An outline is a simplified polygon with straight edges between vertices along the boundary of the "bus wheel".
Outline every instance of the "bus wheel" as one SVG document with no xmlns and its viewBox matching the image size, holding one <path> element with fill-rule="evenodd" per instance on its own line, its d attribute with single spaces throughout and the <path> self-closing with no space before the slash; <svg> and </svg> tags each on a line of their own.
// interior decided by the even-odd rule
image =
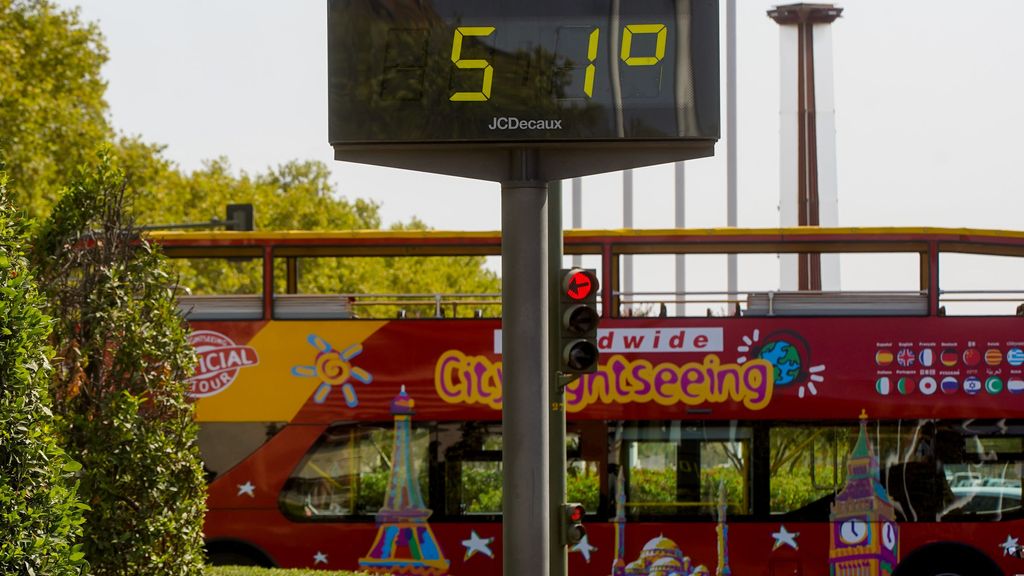
<svg viewBox="0 0 1024 576">
<path fill-rule="evenodd" d="M 940 542 L 927 545 L 915 550 L 898 565 L 892 576 L 1003 576 L 1003 572 L 989 556 L 968 545 L 957 543 Z"/>
<path fill-rule="evenodd" d="M 207 543 L 207 561 L 210 566 L 254 566 L 270 568 L 274 566 L 267 556 L 257 548 L 240 542 L 226 541 Z"/>
</svg>

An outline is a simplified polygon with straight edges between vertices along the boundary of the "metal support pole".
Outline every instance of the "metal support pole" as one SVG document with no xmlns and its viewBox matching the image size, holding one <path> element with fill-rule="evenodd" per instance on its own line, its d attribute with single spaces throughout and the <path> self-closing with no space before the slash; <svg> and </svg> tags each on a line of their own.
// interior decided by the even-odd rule
<svg viewBox="0 0 1024 576">
<path fill-rule="evenodd" d="M 736 120 L 737 116 L 736 23 L 736 0 L 727 0 L 726 7 L 726 126 L 727 168 L 727 226 L 734 228 L 738 223 L 737 160 L 737 131 Z M 738 304 L 730 301 L 738 298 L 738 262 L 736 254 L 728 254 L 727 259 L 727 290 L 730 303 L 727 308 L 729 315 L 735 315 Z"/>
<path fill-rule="evenodd" d="M 582 229 L 582 178 L 572 178 L 572 201 L 571 229 Z M 573 255 L 572 264 L 575 267 L 582 267 L 582 255 Z"/>
<path fill-rule="evenodd" d="M 633 312 L 633 294 L 634 290 L 633 279 L 633 256 L 627 254 L 622 257 L 622 281 L 624 300 L 622 308 L 624 315 L 631 316 Z M 633 212 L 633 169 L 623 170 L 623 228 L 630 229 L 634 227 Z"/>
<path fill-rule="evenodd" d="M 566 576 L 568 550 L 563 541 L 561 518 L 562 513 L 561 504 L 566 501 L 566 423 L 564 393 L 558 372 L 560 355 L 559 338 L 561 322 L 557 303 L 560 296 L 560 273 L 563 256 L 562 213 L 562 186 L 560 181 L 549 182 L 548 221 L 549 323 L 550 354 L 549 389 L 550 431 L 549 435 L 550 497 L 551 530 L 550 541 L 550 576 Z"/>
<path fill-rule="evenodd" d="M 675 170 L 675 219 L 674 224 L 677 229 L 685 229 L 685 162 L 678 162 L 674 164 Z M 676 254 L 675 259 L 675 286 L 676 300 L 685 300 L 685 254 Z M 686 312 L 684 303 L 673 304 L 676 316 L 684 316 Z"/>
<path fill-rule="evenodd" d="M 548 295 L 549 291 L 547 254 L 548 196 L 546 185 L 537 178 L 537 155 L 535 151 L 524 150 L 513 152 L 512 177 L 502 184 L 502 258 L 503 438 L 503 575 L 549 576 L 550 532 L 548 376 Z"/>
</svg>

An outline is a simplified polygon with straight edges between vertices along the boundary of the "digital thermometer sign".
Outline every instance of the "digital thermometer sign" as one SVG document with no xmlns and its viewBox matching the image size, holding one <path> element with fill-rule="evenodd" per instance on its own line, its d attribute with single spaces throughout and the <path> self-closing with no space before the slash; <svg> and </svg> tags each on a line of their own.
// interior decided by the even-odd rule
<svg viewBox="0 0 1024 576">
<path fill-rule="evenodd" d="M 545 143 L 689 140 L 715 140 L 719 137 L 718 0 L 329 0 L 329 137 L 332 145 L 526 143 Z"/>
</svg>

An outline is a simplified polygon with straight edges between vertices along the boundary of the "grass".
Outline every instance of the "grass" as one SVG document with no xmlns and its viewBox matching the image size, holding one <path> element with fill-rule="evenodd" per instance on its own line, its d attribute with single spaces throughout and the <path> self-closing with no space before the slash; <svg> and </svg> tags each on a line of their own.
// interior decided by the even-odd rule
<svg viewBox="0 0 1024 576">
<path fill-rule="evenodd" d="M 224 566 L 222 567 L 207 567 L 205 574 L 208 576 L 366 576 L 366 573 L 345 571 L 331 571 L 296 569 L 271 569 L 236 566 Z"/>
</svg>

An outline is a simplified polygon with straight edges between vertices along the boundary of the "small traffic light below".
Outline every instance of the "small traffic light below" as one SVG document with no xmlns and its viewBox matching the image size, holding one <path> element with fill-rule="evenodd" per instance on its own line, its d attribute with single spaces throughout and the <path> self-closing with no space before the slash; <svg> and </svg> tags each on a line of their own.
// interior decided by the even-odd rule
<svg viewBox="0 0 1024 576">
<path fill-rule="evenodd" d="M 564 542 L 566 546 L 574 546 L 580 542 L 586 535 L 586 530 L 582 524 L 585 513 L 585 509 L 582 504 L 576 503 L 563 504 L 563 526 Z"/>
<path fill-rule="evenodd" d="M 600 317 L 597 311 L 596 304 L 599 285 L 595 270 L 573 268 L 561 270 L 559 309 L 559 344 L 560 356 L 559 361 L 560 371 L 565 374 L 581 374 L 595 372 L 597 368 L 599 353 L 597 345 L 597 334 Z"/>
</svg>

